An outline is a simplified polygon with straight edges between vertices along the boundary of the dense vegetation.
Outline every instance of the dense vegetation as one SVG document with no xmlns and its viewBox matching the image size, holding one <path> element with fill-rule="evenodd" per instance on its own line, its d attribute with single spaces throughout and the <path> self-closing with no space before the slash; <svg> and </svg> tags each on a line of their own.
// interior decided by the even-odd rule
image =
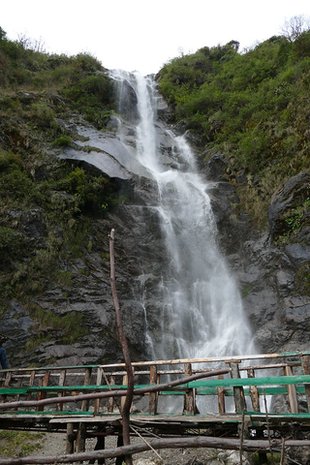
<svg viewBox="0 0 310 465">
<path fill-rule="evenodd" d="M 0 313 L 5 308 L 5 303 L 14 296 L 26 305 L 33 319 L 38 322 L 38 326 L 47 325 L 46 318 L 54 329 L 60 328 L 67 341 L 80 335 L 72 333 L 72 321 L 78 317 L 74 314 L 60 318 L 46 311 L 44 316 L 32 302 L 32 296 L 47 288 L 50 282 L 58 282 L 60 286 L 70 286 L 70 272 L 66 271 L 68 260 L 79 256 L 92 246 L 89 233 L 92 224 L 91 217 L 101 217 L 115 200 L 115 186 L 99 172 L 87 170 L 83 167 L 57 158 L 57 150 L 72 143 L 75 133 L 74 124 L 83 118 L 103 130 L 113 108 L 114 96 L 111 81 L 106 71 L 94 57 L 83 53 L 73 57 L 46 54 L 38 49 L 28 39 L 14 42 L 7 39 L 5 32 L 0 27 L 0 194 L 1 198 L 0 217 Z"/>
<path fill-rule="evenodd" d="M 213 153 L 224 153 L 230 162 L 230 169 L 239 180 L 243 179 L 243 187 L 239 189 L 244 205 L 256 216 L 258 221 L 266 217 L 266 207 L 272 193 L 287 178 L 303 170 L 309 169 L 310 135 L 309 125 L 310 117 L 310 31 L 301 28 L 297 31 L 292 28 L 292 33 L 285 36 L 275 36 L 246 52 L 238 53 L 239 42 L 232 41 L 225 45 L 210 48 L 205 47 L 192 54 L 175 58 L 160 71 L 158 78 L 160 90 L 174 109 L 174 121 L 195 134 L 199 146 L 208 148 L 202 154 L 206 161 Z"/>
</svg>

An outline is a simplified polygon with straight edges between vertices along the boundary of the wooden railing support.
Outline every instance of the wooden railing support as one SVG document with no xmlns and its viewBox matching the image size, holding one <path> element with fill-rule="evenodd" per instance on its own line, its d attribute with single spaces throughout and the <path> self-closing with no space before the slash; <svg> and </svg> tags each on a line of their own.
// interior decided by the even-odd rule
<svg viewBox="0 0 310 465">
<path fill-rule="evenodd" d="M 303 371 L 305 375 L 310 375 L 310 355 L 305 355 L 301 357 L 302 363 Z M 305 384 L 305 390 L 308 408 L 308 412 L 310 412 L 310 386 L 309 384 Z"/>
<path fill-rule="evenodd" d="M 250 388 L 249 388 L 252 405 L 254 411 L 259 412 L 260 412 L 260 405 L 259 394 L 257 386 L 250 386 Z M 250 368 L 247 370 L 248 378 L 255 378 L 255 372 L 253 368 Z"/>
<path fill-rule="evenodd" d="M 112 395 L 108 400 L 107 409 L 109 413 L 113 413 L 114 409 L 114 405 L 115 403 L 114 398 Z M 114 376 L 110 376 L 108 381 L 110 386 L 115 384 L 115 380 Z"/>
<path fill-rule="evenodd" d="M 224 415 L 226 411 L 225 400 L 225 388 L 223 387 L 219 387 L 217 388 L 218 406 L 218 410 L 220 415 Z M 224 377 L 225 376 L 222 375 L 218 376 L 218 379 L 223 379 Z"/>
<path fill-rule="evenodd" d="M 67 424 L 66 437 L 66 454 L 73 454 L 74 452 L 74 444 L 75 436 L 74 432 L 73 423 L 69 423 Z"/>
<path fill-rule="evenodd" d="M 149 394 L 149 413 L 153 415 L 157 414 L 158 402 L 158 392 L 154 392 Z M 150 377 L 149 375 L 150 384 L 157 384 L 158 382 L 158 376 L 157 369 L 156 365 L 151 365 L 150 368 Z"/>
<path fill-rule="evenodd" d="M 193 389 L 189 389 L 185 392 L 184 399 L 183 414 L 190 415 L 195 415 L 197 409 L 196 406 L 195 390 Z M 186 376 L 190 376 L 194 373 L 192 371 L 192 367 L 191 363 L 186 363 L 184 366 L 184 373 Z"/>
<path fill-rule="evenodd" d="M 298 413 L 298 405 L 297 394 L 295 385 L 287 385 L 288 393 L 288 398 L 290 410 L 291 413 Z M 284 372 L 286 376 L 292 376 L 293 372 L 291 366 L 287 365 L 284 368 Z"/>
<path fill-rule="evenodd" d="M 233 388 L 234 392 L 234 396 L 235 408 L 236 413 L 241 413 L 247 410 L 244 393 L 244 391 L 243 387 L 235 387 Z M 240 378 L 239 362 L 234 361 L 229 363 L 231 370 L 231 377 L 234 378 Z"/>
<path fill-rule="evenodd" d="M 103 368 L 99 367 L 98 368 L 97 370 L 96 385 L 98 385 L 98 386 L 102 384 L 103 376 Z M 99 413 L 100 407 L 100 398 L 97 398 L 94 403 L 94 413 L 97 414 Z"/>
</svg>

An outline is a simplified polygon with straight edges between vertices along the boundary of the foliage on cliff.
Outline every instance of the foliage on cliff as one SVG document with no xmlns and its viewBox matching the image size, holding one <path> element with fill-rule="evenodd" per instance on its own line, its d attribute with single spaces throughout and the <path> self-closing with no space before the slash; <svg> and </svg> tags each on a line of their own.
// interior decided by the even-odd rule
<svg viewBox="0 0 310 465">
<path fill-rule="evenodd" d="M 92 246 L 90 236 L 92 218 L 104 215 L 105 211 L 115 200 L 115 187 L 111 181 L 95 170 L 91 171 L 75 164 L 58 159 L 57 152 L 63 147 L 71 144 L 75 135 L 74 123 L 82 118 L 103 130 L 114 105 L 113 87 L 107 72 L 95 58 L 84 53 L 71 57 L 63 55 L 50 55 L 36 49 L 28 39 L 15 42 L 8 40 L 4 31 L 0 27 L 0 194 L 1 198 L 0 217 L 0 313 L 10 298 L 18 298 L 31 309 L 31 300 L 34 295 L 41 292 L 66 273 L 66 265 L 70 259 L 81 255 Z"/>
<path fill-rule="evenodd" d="M 222 152 L 230 159 L 232 171 L 245 181 L 244 203 L 248 202 L 254 214 L 261 215 L 266 208 L 264 200 L 269 201 L 272 193 L 285 179 L 309 168 L 310 136 L 309 124 L 310 112 L 309 92 L 310 88 L 310 30 L 299 30 L 297 34 L 273 37 L 250 50 L 240 53 L 238 49 L 238 42 L 232 41 L 225 45 L 210 48 L 205 47 L 192 54 L 175 58 L 162 69 L 158 76 L 159 87 L 161 92 L 174 109 L 174 122 L 181 124 L 183 129 L 189 130 L 196 135 L 200 145 L 208 149 L 202 153 L 207 158 L 215 152 Z M 258 211 L 253 211 L 256 204 Z"/>
</svg>

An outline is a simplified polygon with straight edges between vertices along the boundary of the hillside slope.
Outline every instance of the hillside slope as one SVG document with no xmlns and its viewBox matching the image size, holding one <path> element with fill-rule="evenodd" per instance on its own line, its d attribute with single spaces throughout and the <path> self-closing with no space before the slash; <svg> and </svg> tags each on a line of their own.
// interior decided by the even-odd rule
<svg viewBox="0 0 310 465">
<path fill-rule="evenodd" d="M 7 346 L 12 365 L 56 363 L 68 364 L 117 360 L 121 355 L 116 339 L 109 281 L 108 234 L 112 226 L 117 228 L 117 250 L 118 282 L 133 358 L 145 358 L 146 344 L 141 335 L 146 331 L 143 310 L 134 299 L 139 289 L 139 268 L 142 261 L 150 261 L 150 267 L 160 271 L 163 261 L 159 241 L 151 244 L 136 221 L 132 206 L 139 205 L 153 187 L 142 178 L 134 183 L 107 176 L 85 163 L 63 160 L 59 157 L 68 146 L 79 151 L 78 141 L 83 142 L 85 151 L 94 149 L 78 134 L 77 127 L 86 126 L 98 131 L 114 130 L 116 105 L 113 85 L 107 70 L 93 57 L 83 54 L 72 57 L 45 54 L 28 44 L 9 41 L 0 28 L 0 318 L 1 330 L 14 338 Z M 310 319 L 309 133 L 310 34 L 306 31 L 293 41 L 280 37 L 273 38 L 240 55 L 236 41 L 220 47 L 202 49 L 192 55 L 177 58 L 163 68 L 157 77 L 160 90 L 170 104 L 170 111 L 162 111 L 162 118 L 171 122 L 176 130 L 186 130 L 200 157 L 200 167 L 214 183 L 212 198 L 219 229 L 221 246 L 237 276 L 258 346 L 263 352 L 306 348 L 309 337 Z"/>
</svg>

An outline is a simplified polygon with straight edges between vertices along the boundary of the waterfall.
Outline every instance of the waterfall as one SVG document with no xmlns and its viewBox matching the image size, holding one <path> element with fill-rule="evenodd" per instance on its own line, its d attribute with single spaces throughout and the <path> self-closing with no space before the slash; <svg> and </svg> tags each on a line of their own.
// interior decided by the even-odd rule
<svg viewBox="0 0 310 465">
<path fill-rule="evenodd" d="M 122 100 L 126 86 L 136 97 L 136 109 L 133 116 L 136 137 L 135 144 L 135 151 L 137 159 L 145 168 L 157 186 L 157 195 L 156 204 L 150 207 L 156 210 L 163 238 L 167 260 L 163 263 L 161 279 L 158 284 L 162 297 L 162 304 L 158 316 L 159 329 L 153 335 L 151 327 L 148 337 L 152 339 L 156 358 L 202 357 L 247 354 L 253 351 L 251 333 L 243 308 L 239 290 L 226 262 L 220 251 L 217 241 L 217 229 L 208 192 L 208 183 L 197 171 L 194 154 L 184 136 L 176 137 L 171 130 L 157 120 L 157 104 L 160 99 L 153 77 L 144 77 L 137 73 L 116 72 L 112 75 L 121 85 L 120 111 L 122 114 Z M 168 154 L 164 154 L 161 141 L 163 137 L 171 140 L 170 163 L 166 160 Z M 149 311 L 145 306 L 146 319 Z M 128 96 L 126 96 L 126 109 L 128 102 Z"/>
</svg>

